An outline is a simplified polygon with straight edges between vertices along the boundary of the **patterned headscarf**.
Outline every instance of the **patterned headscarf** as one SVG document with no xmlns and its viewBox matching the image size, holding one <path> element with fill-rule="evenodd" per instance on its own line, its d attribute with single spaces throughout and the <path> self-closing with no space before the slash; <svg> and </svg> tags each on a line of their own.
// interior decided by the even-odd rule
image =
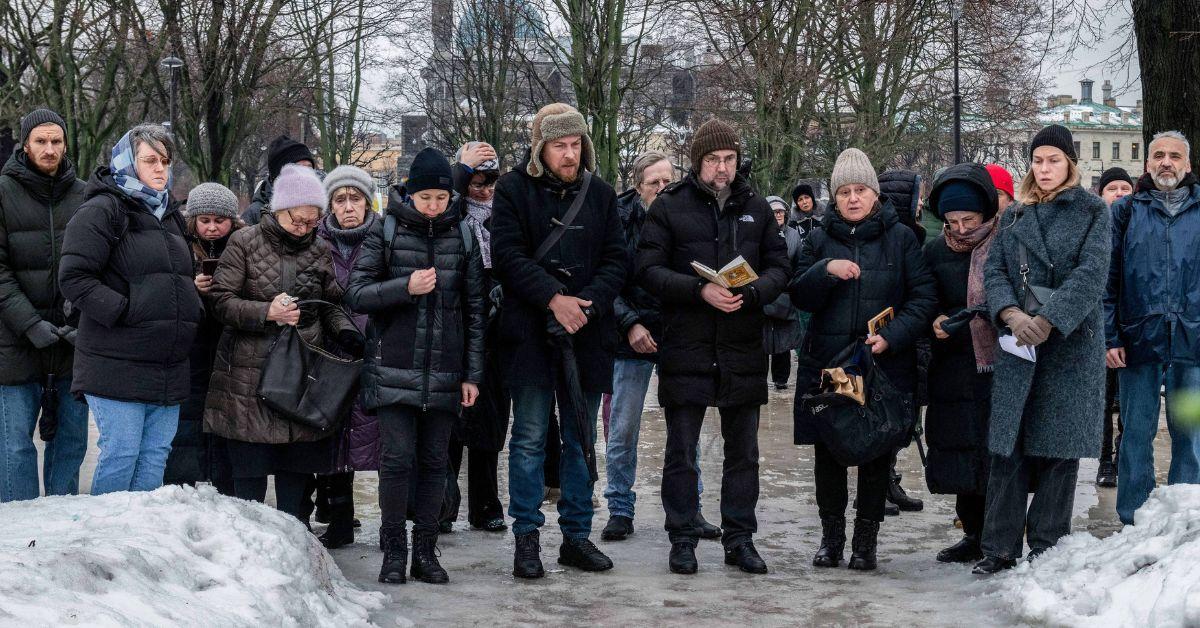
<svg viewBox="0 0 1200 628">
<path fill-rule="evenodd" d="M 128 197 L 139 202 L 146 207 L 161 221 L 168 207 L 169 191 L 173 183 L 173 177 L 169 167 L 166 190 L 159 192 L 145 185 L 138 178 L 135 167 L 135 155 L 131 141 L 129 131 L 117 143 L 112 150 L 110 164 L 110 168 L 115 182 Z"/>
</svg>

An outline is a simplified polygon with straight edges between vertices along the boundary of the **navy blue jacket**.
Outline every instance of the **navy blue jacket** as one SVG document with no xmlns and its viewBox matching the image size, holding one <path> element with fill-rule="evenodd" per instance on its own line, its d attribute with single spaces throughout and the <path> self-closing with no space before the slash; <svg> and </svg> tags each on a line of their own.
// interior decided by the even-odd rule
<svg viewBox="0 0 1200 628">
<path fill-rule="evenodd" d="M 619 334 L 617 338 L 617 358 L 656 361 L 657 354 L 638 354 L 629 344 L 628 332 L 637 323 L 647 328 L 655 342 L 662 341 L 662 320 L 659 299 L 632 279 L 642 229 L 648 212 L 636 190 L 632 188 L 617 197 L 618 210 L 622 223 L 630 265 L 627 280 L 620 294 L 613 303 Z"/>
<path fill-rule="evenodd" d="M 1112 257 L 1104 306 L 1106 321 L 1106 344 L 1108 348 L 1125 347 L 1128 366 L 1156 363 L 1172 363 L 1192 366 L 1200 365 L 1200 181 L 1189 173 L 1180 184 L 1190 188 L 1190 194 L 1174 218 L 1151 193 L 1155 186 L 1147 174 L 1140 180 L 1135 193 L 1118 200 L 1112 206 Z"/>
</svg>

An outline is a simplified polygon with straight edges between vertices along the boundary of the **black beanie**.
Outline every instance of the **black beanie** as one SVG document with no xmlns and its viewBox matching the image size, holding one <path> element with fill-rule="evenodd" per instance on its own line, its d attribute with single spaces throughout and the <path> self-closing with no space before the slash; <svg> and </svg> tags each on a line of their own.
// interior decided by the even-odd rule
<svg viewBox="0 0 1200 628">
<path fill-rule="evenodd" d="M 807 183 L 799 183 L 794 188 L 792 192 L 792 199 L 794 204 L 802 194 L 810 197 L 815 203 L 815 197 L 813 189 L 811 185 Z"/>
<path fill-rule="evenodd" d="M 1073 137 L 1069 129 L 1060 125 L 1054 124 L 1045 127 L 1036 134 L 1030 144 L 1030 158 L 1032 159 L 1033 152 L 1040 146 L 1051 146 L 1061 149 L 1073 162 L 1078 162 L 1078 156 L 1075 151 Z"/>
<path fill-rule="evenodd" d="M 1097 189 L 1097 193 L 1102 193 L 1107 185 L 1115 181 L 1123 181 L 1129 183 L 1131 187 L 1134 186 L 1133 180 L 1125 169 L 1118 167 L 1113 167 L 1104 171 L 1100 177 Z"/>
<path fill-rule="evenodd" d="M 21 119 L 21 134 L 19 140 L 21 145 L 25 144 L 33 129 L 43 124 L 52 123 L 58 125 L 66 134 L 66 122 L 56 113 L 45 108 L 32 111 Z"/>
<path fill-rule="evenodd" d="M 406 191 L 410 196 L 423 190 L 434 189 L 444 190 L 448 192 L 453 192 L 451 167 L 448 160 L 439 150 L 429 147 L 419 152 L 413 160 L 405 186 Z"/>
<path fill-rule="evenodd" d="M 279 175 L 283 166 L 304 160 L 308 160 L 315 165 L 315 160 L 310 150 L 306 145 L 296 141 L 286 135 L 281 135 L 273 140 L 269 146 L 267 154 L 268 173 L 268 179 L 273 182 Z"/>
</svg>

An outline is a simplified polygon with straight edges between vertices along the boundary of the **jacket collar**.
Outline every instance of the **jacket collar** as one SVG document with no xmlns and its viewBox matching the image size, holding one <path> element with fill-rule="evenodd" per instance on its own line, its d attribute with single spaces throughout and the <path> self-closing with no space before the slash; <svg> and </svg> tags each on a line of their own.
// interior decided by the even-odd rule
<svg viewBox="0 0 1200 628">
<path fill-rule="evenodd" d="M 1038 257 L 1047 266 L 1053 264 L 1041 222 L 1042 215 L 1051 212 L 1057 213 L 1068 212 L 1083 214 L 1078 208 L 1081 195 L 1089 195 L 1081 187 L 1077 186 L 1063 191 L 1050 202 L 1031 205 L 1022 204 L 1011 208 L 1012 221 L 1011 226 L 1013 236 L 1023 244 L 1032 256 Z M 1006 223 L 1010 212 L 1006 210 L 1005 217 Z M 1077 219 L 1082 221 L 1085 217 L 1080 215 Z"/>
<path fill-rule="evenodd" d="M 1157 198 L 1151 193 L 1157 189 L 1149 172 L 1140 177 L 1136 183 L 1135 191 L 1133 195 L 1136 200 L 1147 204 L 1169 218 L 1167 210 Z M 1190 187 L 1189 198 L 1183 204 L 1176 216 L 1191 210 L 1200 204 L 1200 181 L 1193 173 L 1189 172 L 1183 177 L 1177 189 Z"/>
<path fill-rule="evenodd" d="M 754 197 L 755 193 L 753 188 L 741 173 L 736 173 L 729 186 L 730 195 L 725 204 L 724 208 L 727 213 L 731 207 L 739 207 L 745 204 L 746 200 Z M 705 184 L 699 179 L 698 172 L 692 170 L 687 177 L 687 181 L 704 195 L 716 199 L 716 193 L 712 188 Z"/>
<path fill-rule="evenodd" d="M 461 220 L 462 208 L 461 198 L 456 193 L 452 193 L 447 210 L 435 218 L 431 219 L 418 212 L 411 203 L 411 199 L 406 193 L 402 186 L 393 186 L 389 192 L 388 204 L 386 213 L 394 216 L 400 224 L 414 231 L 423 232 L 431 229 L 438 233 L 450 229 Z"/>
<path fill-rule="evenodd" d="M 842 242 L 846 243 L 871 241 L 880 237 L 892 226 L 899 223 L 899 217 L 890 201 L 881 200 L 879 209 L 869 216 L 856 224 L 848 223 L 835 208 L 827 211 L 822 219 L 822 227 L 829 235 Z"/>
<path fill-rule="evenodd" d="M 29 163 L 28 156 L 21 147 L 17 147 L 0 170 L 0 174 L 11 177 L 22 185 L 31 196 L 43 203 L 58 202 L 68 194 L 76 183 L 77 179 L 75 167 L 69 158 L 64 157 L 56 174 L 52 176 L 44 174 Z"/>
</svg>

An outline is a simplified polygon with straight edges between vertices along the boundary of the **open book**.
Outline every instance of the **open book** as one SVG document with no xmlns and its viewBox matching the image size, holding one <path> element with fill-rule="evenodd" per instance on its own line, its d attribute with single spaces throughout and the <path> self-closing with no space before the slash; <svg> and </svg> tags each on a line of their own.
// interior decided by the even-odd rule
<svg viewBox="0 0 1200 628">
<path fill-rule="evenodd" d="M 739 256 L 727 264 L 718 271 L 712 269 L 694 260 L 691 264 L 698 274 L 709 281 L 727 289 L 745 286 L 756 280 L 758 276 L 743 257 Z"/>
</svg>

